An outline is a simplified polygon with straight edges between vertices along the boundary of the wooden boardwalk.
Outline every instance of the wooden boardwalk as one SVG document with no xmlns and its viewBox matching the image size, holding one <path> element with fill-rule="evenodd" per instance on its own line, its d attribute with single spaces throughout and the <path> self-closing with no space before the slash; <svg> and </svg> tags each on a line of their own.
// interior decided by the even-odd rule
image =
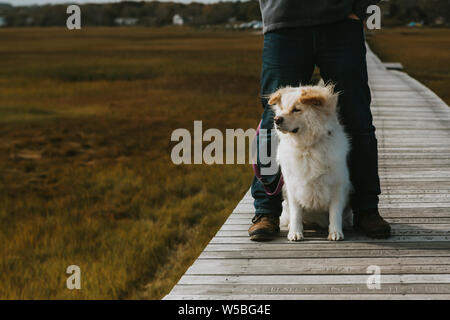
<svg viewBox="0 0 450 320">
<path fill-rule="evenodd" d="M 383 216 L 392 224 L 393 236 L 386 240 L 373 240 L 349 231 L 345 232 L 345 241 L 335 243 L 327 241 L 325 232 L 306 230 L 305 241 L 293 243 L 286 239 L 287 230 L 282 230 L 280 237 L 272 242 L 258 243 L 249 240 L 247 232 L 254 210 L 250 193 L 246 194 L 225 223 L 195 262 L 187 271 L 165 299 L 450 299 L 450 108 L 431 91 L 403 72 L 387 70 L 383 63 L 368 49 L 368 63 L 370 83 L 372 94 L 372 110 L 377 131 L 379 154 L 379 171 L 382 187 L 380 210 Z M 368 289 L 368 266 L 379 266 L 381 273 L 381 285 L 379 289 Z"/>
</svg>

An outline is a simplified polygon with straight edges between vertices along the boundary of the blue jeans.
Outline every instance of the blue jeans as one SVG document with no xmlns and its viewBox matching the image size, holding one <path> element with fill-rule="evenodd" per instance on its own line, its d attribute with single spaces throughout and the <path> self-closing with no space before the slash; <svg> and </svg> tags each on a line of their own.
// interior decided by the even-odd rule
<svg viewBox="0 0 450 320">
<path fill-rule="evenodd" d="M 378 171 L 378 165 L 377 142 L 370 109 L 371 97 L 368 82 L 365 40 L 363 22 L 356 20 L 346 19 L 334 23 L 317 26 L 280 29 L 265 34 L 262 60 L 261 91 L 263 96 L 271 93 L 284 86 L 297 86 L 301 84 L 309 84 L 315 65 L 319 66 L 321 75 L 325 82 L 332 81 L 336 84 L 335 90 L 341 92 L 339 99 L 339 116 L 342 124 L 351 141 L 351 150 L 348 157 L 348 162 L 350 177 L 354 190 L 350 198 L 352 208 L 355 215 L 378 209 L 378 196 L 381 192 Z M 259 214 L 279 216 L 282 210 L 282 195 L 269 196 L 265 193 L 262 183 L 254 177 L 251 190 L 254 199 L 255 213 Z M 266 150 L 270 150 L 270 136 L 276 134 L 273 128 L 273 113 L 268 106 L 266 98 L 262 98 L 262 105 L 264 109 L 262 116 L 261 129 L 267 129 L 268 134 L 258 138 L 258 149 L 263 142 L 268 145 Z M 280 171 L 276 174 L 263 176 L 263 181 L 270 190 L 274 190 L 280 176 Z"/>
</svg>

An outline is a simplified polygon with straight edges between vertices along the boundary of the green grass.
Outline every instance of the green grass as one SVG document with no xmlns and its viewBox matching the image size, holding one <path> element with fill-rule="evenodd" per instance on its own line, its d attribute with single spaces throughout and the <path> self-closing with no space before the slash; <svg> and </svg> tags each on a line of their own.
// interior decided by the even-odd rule
<svg viewBox="0 0 450 320">
<path fill-rule="evenodd" d="M 389 62 L 402 62 L 406 72 L 430 88 L 448 104 L 450 105 L 450 32 L 450 28 L 394 28 L 392 29 L 383 29 L 379 31 L 371 32 L 371 36 L 369 42 L 372 48 L 382 61 Z"/>
<path fill-rule="evenodd" d="M 203 120 L 203 128 L 255 128 L 261 111 L 258 99 L 261 37 L 244 33 L 201 31 L 185 28 L 87 28 L 74 32 L 56 28 L 42 29 L 0 29 L 2 41 L 0 65 L 0 240 L 0 299 L 133 298 L 160 298 L 166 294 L 222 224 L 249 186 L 252 174 L 249 165 L 173 165 L 170 159 L 170 133 L 177 128 L 193 129 L 193 120 Z M 66 290 L 66 267 L 72 264 L 80 265 L 82 275 L 82 290 Z"/>
</svg>

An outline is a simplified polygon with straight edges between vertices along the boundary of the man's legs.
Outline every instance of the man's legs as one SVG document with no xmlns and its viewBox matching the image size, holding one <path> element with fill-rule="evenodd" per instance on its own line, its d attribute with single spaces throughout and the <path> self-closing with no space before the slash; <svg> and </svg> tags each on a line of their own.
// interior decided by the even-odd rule
<svg viewBox="0 0 450 320">
<path fill-rule="evenodd" d="M 300 83 L 305 84 L 309 82 L 314 69 L 313 52 L 313 40 L 314 40 L 312 28 L 294 28 L 279 30 L 267 33 L 264 38 L 264 45 L 262 61 L 261 88 L 261 94 L 264 96 L 272 93 L 281 87 L 288 86 L 298 86 Z M 272 222 L 265 223 L 264 219 L 268 217 L 273 218 L 278 218 L 281 214 L 282 208 L 281 204 L 282 200 L 281 194 L 271 196 L 267 195 L 261 182 L 254 176 L 251 190 L 254 201 L 256 218 L 252 221 L 256 224 L 249 229 L 250 236 L 257 234 L 261 235 L 258 239 L 251 237 L 255 240 L 263 240 L 265 234 L 272 236 L 275 229 L 266 226 Z M 270 152 L 271 148 L 271 136 L 276 134 L 273 129 L 273 113 L 267 102 L 267 98 L 262 98 L 262 105 L 264 109 L 262 116 L 261 129 L 266 129 L 261 132 L 258 141 L 258 154 L 261 149 Z M 269 190 L 275 190 L 277 184 L 280 177 L 280 171 L 271 175 L 263 175 L 263 180 Z M 269 153 L 271 161 L 276 161 L 276 156 Z M 261 218 L 260 214 L 264 217 L 263 224 L 257 225 Z M 274 223 L 278 224 L 277 219 L 273 219 Z M 265 144 L 266 148 L 261 148 Z M 259 162 L 258 163 L 259 167 L 262 167 Z"/>
<path fill-rule="evenodd" d="M 337 84 L 335 90 L 340 92 L 339 103 L 339 112 L 340 118 L 351 141 L 351 149 L 348 160 L 351 181 L 355 190 L 351 197 L 351 205 L 357 222 L 360 217 L 372 216 L 370 223 L 363 230 L 366 234 L 376 236 L 385 236 L 390 230 L 389 225 L 378 216 L 378 196 L 381 192 L 378 171 L 377 140 L 375 134 L 375 128 L 372 123 L 372 115 L 370 109 L 371 98 L 367 73 L 365 40 L 362 21 L 347 19 L 347 20 L 319 27 L 317 64 L 320 68 L 321 74 L 325 81 L 332 81 Z"/>
</svg>

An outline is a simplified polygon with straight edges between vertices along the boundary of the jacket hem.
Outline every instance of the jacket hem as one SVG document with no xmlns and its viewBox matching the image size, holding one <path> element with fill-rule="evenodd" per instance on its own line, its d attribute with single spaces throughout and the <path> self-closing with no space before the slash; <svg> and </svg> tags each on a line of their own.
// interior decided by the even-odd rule
<svg viewBox="0 0 450 320">
<path fill-rule="evenodd" d="M 347 13 L 339 17 L 326 18 L 322 19 L 314 19 L 316 20 L 304 19 L 287 22 L 277 22 L 263 25 L 263 34 L 272 31 L 280 29 L 288 28 L 303 27 L 317 26 L 319 25 L 331 23 L 341 21 L 348 17 L 351 13 Z"/>
</svg>

